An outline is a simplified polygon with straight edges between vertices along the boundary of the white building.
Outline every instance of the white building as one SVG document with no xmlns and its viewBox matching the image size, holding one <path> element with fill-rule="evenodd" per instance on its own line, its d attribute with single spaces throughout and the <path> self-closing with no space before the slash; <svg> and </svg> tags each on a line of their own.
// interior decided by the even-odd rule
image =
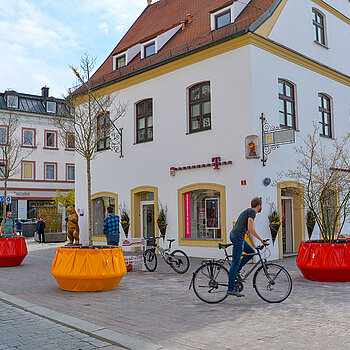
<svg viewBox="0 0 350 350">
<path fill-rule="evenodd" d="M 217 247 L 218 242 L 228 242 L 233 222 L 254 196 L 263 196 L 263 210 L 255 220 L 257 231 L 264 237 L 270 237 L 267 217 L 270 209 L 267 201 L 274 202 L 283 218 L 283 226 L 272 249 L 272 258 L 279 258 L 297 251 L 299 242 L 305 238 L 305 209 L 291 190 L 297 184 L 279 180 L 277 174 L 296 166 L 296 157 L 293 146 L 300 144 L 300 138 L 313 131 L 313 122 L 320 124 L 320 142 L 330 146 L 333 139 L 344 136 L 350 129 L 350 5 L 340 0 L 264 0 L 239 1 L 213 0 L 207 1 L 177 0 L 170 1 L 160 0 L 147 7 L 92 78 L 98 90 L 106 94 L 118 94 L 118 100 L 129 105 L 126 115 L 117 125 L 123 128 L 123 158 L 109 150 L 100 149 L 92 167 L 92 182 L 94 229 L 95 240 L 103 240 L 101 227 L 106 205 L 126 203 L 131 212 L 131 237 L 158 235 L 155 219 L 159 201 L 168 206 L 168 221 L 167 238 L 175 238 L 174 247 L 179 247 L 192 256 L 222 256 Z M 262 112 L 270 124 L 284 129 L 291 128 L 295 131 L 296 143 L 283 145 L 269 155 L 266 166 L 262 163 Z M 82 175 L 76 183 L 76 206 L 87 212 L 86 178 Z M 87 241 L 87 214 L 80 220 L 82 241 Z M 77 158 L 77 166 L 84 167 L 84 160 Z M 273 180 L 270 185 L 263 183 L 266 178 Z M 350 231 L 349 224 L 343 230 Z M 217 168 L 216 161 L 222 162 Z"/>
<path fill-rule="evenodd" d="M 40 96 L 8 91 L 0 94 L 0 119 L 6 121 L 10 113 L 15 114 L 20 117 L 20 127 L 17 132 L 17 136 L 21 141 L 23 152 L 21 158 L 24 157 L 17 172 L 9 179 L 7 192 L 7 196 L 12 198 L 7 208 L 13 212 L 13 218 L 29 219 L 35 217 L 35 210 L 37 206 L 50 202 L 57 195 L 56 190 L 60 190 L 64 193 L 74 188 L 75 175 L 74 142 L 74 135 L 68 135 L 66 146 L 60 144 L 57 130 L 51 122 L 54 117 L 66 118 L 69 112 L 64 100 L 55 98 L 49 96 L 49 88 L 44 87 Z M 0 126 L 0 135 L 6 135 L 7 131 L 6 124 Z M 0 195 L 3 195 L 4 183 L 0 178 Z M 2 213 L 2 206 L 0 206 L 0 213 Z"/>
</svg>

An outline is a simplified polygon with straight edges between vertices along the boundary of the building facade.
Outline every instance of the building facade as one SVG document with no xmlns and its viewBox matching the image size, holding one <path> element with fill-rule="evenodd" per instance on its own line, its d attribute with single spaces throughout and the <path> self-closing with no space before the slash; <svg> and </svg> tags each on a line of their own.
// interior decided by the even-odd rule
<svg viewBox="0 0 350 350">
<path fill-rule="evenodd" d="M 171 1 L 160 0 L 148 6 L 92 78 L 99 93 L 117 95 L 117 100 L 129 104 L 126 116 L 118 121 L 118 126 L 123 128 L 123 158 L 110 150 L 100 150 L 92 166 L 92 187 L 94 232 L 95 240 L 104 240 L 101 227 L 106 206 L 125 204 L 130 210 L 132 237 L 159 235 L 156 220 L 160 202 L 168 208 L 167 238 L 176 238 L 174 245 L 186 251 L 190 256 L 220 257 L 217 247 L 218 242 L 228 242 L 231 229 L 240 212 L 250 206 L 250 200 L 255 196 L 263 197 L 263 209 L 255 221 L 257 230 L 261 236 L 269 238 L 268 216 L 271 206 L 275 206 L 282 218 L 282 225 L 275 243 L 271 248 L 271 258 L 276 259 L 297 252 L 299 242 L 305 238 L 305 209 L 295 191 L 300 190 L 296 183 L 280 176 L 281 172 L 295 168 L 297 159 L 294 147 L 301 145 L 301 138 L 313 132 L 315 122 L 319 128 L 319 142 L 330 148 L 333 140 L 344 136 L 350 129 L 350 68 L 347 58 L 350 54 L 350 8 L 340 1 L 305 0 L 227 1 L 213 0 L 202 3 L 187 0 Z M 267 123 L 264 128 L 275 127 L 285 132 L 279 148 L 271 151 L 266 162 L 262 162 L 264 146 L 262 116 Z M 76 206 L 87 213 L 86 179 L 82 176 L 76 184 Z M 87 242 L 87 216 L 81 217 L 81 238 Z M 76 166 L 83 167 L 85 162 L 78 157 Z M 349 223 L 344 229 L 350 231 Z"/>
<path fill-rule="evenodd" d="M 21 162 L 13 175 L 8 182 L 7 195 L 9 203 L 7 209 L 13 211 L 13 218 L 30 219 L 36 218 L 38 206 L 49 204 L 56 195 L 56 189 L 64 193 L 74 189 L 75 175 L 74 142 L 74 135 L 67 135 L 67 141 L 65 145 L 61 144 L 59 137 L 59 131 L 53 126 L 52 118 L 67 118 L 69 111 L 63 99 L 59 99 L 49 96 L 49 88 L 43 86 L 41 95 L 32 95 L 9 91 L 0 94 L 0 118 L 2 122 L 0 126 L 0 135 L 6 135 L 9 116 L 14 115 L 19 118 L 20 124 L 15 136 L 20 141 L 22 151 L 20 156 Z M 0 180 L 0 194 L 3 198 L 4 181 Z M 0 210 L 2 216 L 2 205 Z M 3 161 L 0 166 L 4 166 Z"/>
</svg>

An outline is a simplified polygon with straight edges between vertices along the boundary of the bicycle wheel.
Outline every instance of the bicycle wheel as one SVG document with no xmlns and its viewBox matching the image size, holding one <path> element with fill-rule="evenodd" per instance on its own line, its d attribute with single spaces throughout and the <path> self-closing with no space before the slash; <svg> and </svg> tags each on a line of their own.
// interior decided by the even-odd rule
<svg viewBox="0 0 350 350">
<path fill-rule="evenodd" d="M 188 256 L 182 251 L 180 250 L 175 250 L 170 254 L 169 259 L 170 265 L 173 269 L 175 271 L 180 274 L 186 273 L 188 269 L 190 264 Z"/>
<path fill-rule="evenodd" d="M 193 280 L 193 288 L 195 293 L 198 298 L 205 302 L 210 303 L 218 303 L 222 301 L 227 298 L 227 294 L 229 274 L 228 270 L 222 265 L 218 263 L 214 262 L 208 262 L 203 265 L 197 269 L 194 273 Z"/>
<path fill-rule="evenodd" d="M 147 249 L 144 253 L 144 262 L 146 269 L 150 272 L 156 271 L 155 270 L 157 266 L 157 258 L 155 253 L 153 249 Z"/>
<path fill-rule="evenodd" d="M 283 301 L 290 295 L 292 288 L 292 280 L 287 270 L 285 270 L 282 266 L 272 263 L 266 263 L 266 274 L 262 265 L 259 269 L 255 272 L 253 280 L 253 285 L 256 291 L 260 298 L 267 302 L 272 303 L 278 303 Z"/>
</svg>

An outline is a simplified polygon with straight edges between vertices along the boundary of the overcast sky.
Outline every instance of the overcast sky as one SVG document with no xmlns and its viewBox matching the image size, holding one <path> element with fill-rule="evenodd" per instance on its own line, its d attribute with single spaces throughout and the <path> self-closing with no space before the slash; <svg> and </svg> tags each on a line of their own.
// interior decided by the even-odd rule
<svg viewBox="0 0 350 350">
<path fill-rule="evenodd" d="M 90 55 L 97 58 L 96 69 L 105 60 L 132 24 L 141 13 L 147 5 L 147 0 L 0 0 L 0 92 L 10 89 L 18 92 L 41 95 L 41 87 L 46 86 L 50 87 L 50 96 L 61 97 L 74 82 L 74 76 L 68 65 L 78 66 L 82 53 L 86 52 Z"/>
</svg>

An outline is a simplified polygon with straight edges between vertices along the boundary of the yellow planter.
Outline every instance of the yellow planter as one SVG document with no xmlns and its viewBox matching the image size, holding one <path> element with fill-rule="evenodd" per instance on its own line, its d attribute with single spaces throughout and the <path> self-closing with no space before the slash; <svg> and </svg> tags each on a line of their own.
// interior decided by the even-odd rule
<svg viewBox="0 0 350 350">
<path fill-rule="evenodd" d="M 52 266 L 51 272 L 61 289 L 69 291 L 79 291 L 81 292 L 110 290 L 116 288 L 127 271 L 125 262 L 123 252 L 121 247 L 95 246 L 91 249 L 87 246 L 65 246 L 57 248 L 56 254 Z"/>
</svg>

